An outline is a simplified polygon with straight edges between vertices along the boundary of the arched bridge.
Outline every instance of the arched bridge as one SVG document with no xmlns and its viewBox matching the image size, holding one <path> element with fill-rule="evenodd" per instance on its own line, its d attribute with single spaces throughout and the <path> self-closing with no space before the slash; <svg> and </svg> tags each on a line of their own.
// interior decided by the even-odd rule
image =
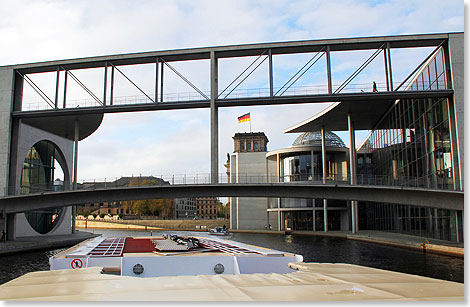
<svg viewBox="0 0 470 307">
<path fill-rule="evenodd" d="M 135 200 L 162 198 L 212 197 L 276 197 L 299 198 L 339 199 L 348 200 L 397 203 L 395 204 L 412 204 L 417 206 L 459 210 L 464 210 L 464 193 L 460 191 L 451 191 L 417 188 L 382 186 L 351 185 L 347 184 L 285 183 L 233 183 L 229 184 L 186 184 L 108 188 L 104 188 L 89 190 L 77 190 L 58 192 L 51 192 L 14 196 L 8 196 L 0 198 L 0 212 L 10 214 L 43 209 L 101 202 Z"/>
</svg>

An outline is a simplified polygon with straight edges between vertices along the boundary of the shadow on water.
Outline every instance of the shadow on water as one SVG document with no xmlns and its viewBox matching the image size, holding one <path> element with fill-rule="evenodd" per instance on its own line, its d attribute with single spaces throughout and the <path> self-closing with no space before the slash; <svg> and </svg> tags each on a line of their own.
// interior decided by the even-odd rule
<svg viewBox="0 0 470 307">
<path fill-rule="evenodd" d="M 228 238 L 236 241 L 259 246 L 303 255 L 305 262 L 332 263 L 347 263 L 394 271 L 452 281 L 464 283 L 464 259 L 387 246 L 342 238 L 326 237 L 313 237 L 286 235 L 251 234 L 241 233 L 234 233 Z M 0 257 L 0 285 L 29 272 L 49 270 L 48 258 L 64 250 L 58 249 L 20 254 Z M 114 230 L 88 229 L 88 231 L 111 237 L 124 236 L 150 236 L 150 231 Z M 208 235 L 203 233 L 193 232 L 169 232 L 195 236 Z M 152 235 L 159 235 L 163 232 L 153 231 Z"/>
</svg>

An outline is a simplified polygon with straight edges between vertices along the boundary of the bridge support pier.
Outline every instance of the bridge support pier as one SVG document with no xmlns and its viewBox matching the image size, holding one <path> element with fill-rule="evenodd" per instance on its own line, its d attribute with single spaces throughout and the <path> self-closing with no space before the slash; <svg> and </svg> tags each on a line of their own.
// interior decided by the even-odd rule
<svg viewBox="0 0 470 307">
<path fill-rule="evenodd" d="M 6 214 L 6 220 L 5 218 L 6 228 L 6 232 L 7 240 L 12 241 L 16 239 L 15 225 L 16 219 L 16 214 Z"/>
<path fill-rule="evenodd" d="M 356 185 L 357 183 L 356 172 L 357 174 L 357 160 L 356 156 L 355 135 L 354 124 L 351 117 L 351 113 L 348 113 L 348 125 L 350 144 L 349 148 L 350 170 L 350 185 Z M 351 203 L 351 209 L 352 229 L 352 233 L 356 233 L 358 230 L 358 222 L 357 201 L 352 200 Z"/>
</svg>

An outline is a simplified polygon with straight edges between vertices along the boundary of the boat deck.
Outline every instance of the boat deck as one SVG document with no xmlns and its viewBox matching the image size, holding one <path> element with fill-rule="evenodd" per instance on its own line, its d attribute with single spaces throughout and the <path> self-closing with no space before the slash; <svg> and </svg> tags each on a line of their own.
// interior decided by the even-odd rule
<svg viewBox="0 0 470 307">
<path fill-rule="evenodd" d="M 407 274 L 348 264 L 310 263 L 289 263 L 290 267 L 297 270 L 291 273 L 277 274 L 202 275 L 192 276 L 171 276 L 142 278 L 101 274 L 102 268 L 94 267 L 78 270 L 66 270 L 46 271 L 29 273 L 0 286 L 0 300 L 67 301 L 449 301 L 464 301 L 464 284 Z"/>
<path fill-rule="evenodd" d="M 278 273 L 286 273 L 292 271 L 288 266 L 288 262 L 296 262 L 304 260 L 302 256 L 219 238 L 199 237 L 181 237 L 175 235 L 171 237 L 167 236 L 157 237 L 137 237 L 111 238 L 99 237 L 91 239 L 51 257 L 49 261 L 51 270 L 72 269 L 83 269 L 89 267 L 103 267 L 104 271 L 127 276 L 151 277 L 189 275 L 223 274 Z"/>
</svg>

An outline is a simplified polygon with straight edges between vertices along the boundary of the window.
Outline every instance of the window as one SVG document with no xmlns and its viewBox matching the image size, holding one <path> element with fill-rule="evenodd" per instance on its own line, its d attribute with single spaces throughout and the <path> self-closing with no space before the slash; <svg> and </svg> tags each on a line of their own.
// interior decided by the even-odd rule
<svg viewBox="0 0 470 307">
<path fill-rule="evenodd" d="M 254 150 L 259 150 L 259 145 L 257 141 L 255 141 L 254 144 Z"/>
<path fill-rule="evenodd" d="M 251 142 L 248 142 L 247 145 L 247 150 L 251 150 Z"/>
<path fill-rule="evenodd" d="M 240 145 L 241 152 L 242 151 L 246 150 L 245 149 L 245 143 L 241 142 Z"/>
</svg>

